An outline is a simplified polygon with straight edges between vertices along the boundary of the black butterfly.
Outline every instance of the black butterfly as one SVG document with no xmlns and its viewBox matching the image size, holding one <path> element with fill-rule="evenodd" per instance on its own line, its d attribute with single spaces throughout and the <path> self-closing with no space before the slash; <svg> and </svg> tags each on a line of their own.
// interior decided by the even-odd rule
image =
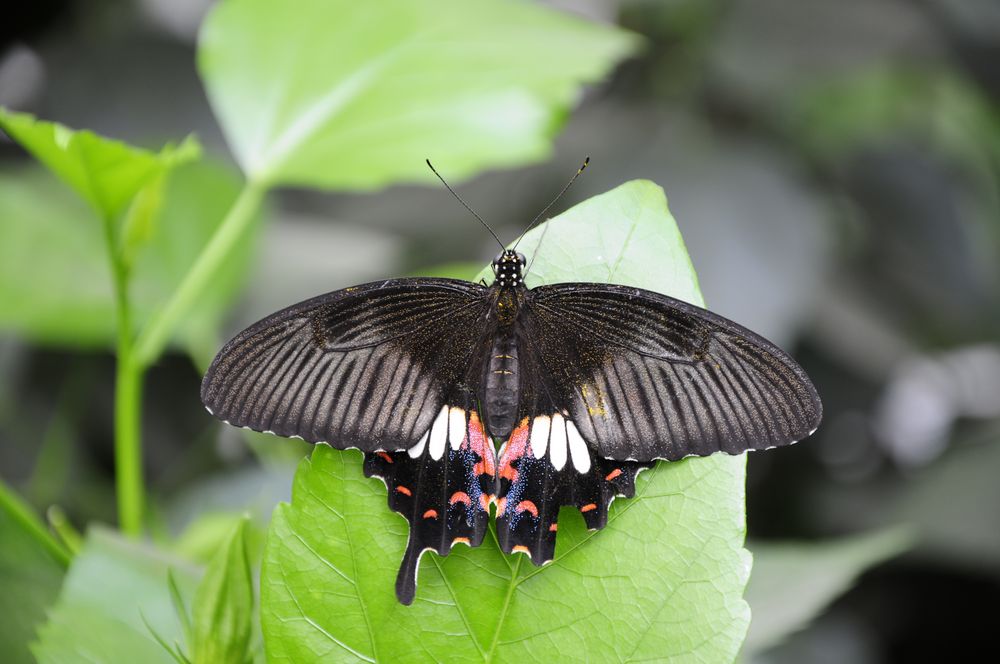
<svg viewBox="0 0 1000 664">
<path fill-rule="evenodd" d="M 591 530 L 605 526 L 610 502 L 617 496 L 633 497 L 636 474 L 657 461 L 764 449 L 793 443 L 813 433 L 821 419 L 821 401 L 804 371 L 784 352 L 757 334 L 697 306 L 639 288 L 593 283 L 564 283 L 527 289 L 523 281 L 525 256 L 506 248 L 492 263 L 495 279 L 491 285 L 439 278 L 408 278 L 379 281 L 322 295 L 275 313 L 240 333 L 219 352 L 204 378 L 200 396 L 211 413 L 233 425 L 364 451 L 364 475 L 385 480 L 389 506 L 410 521 L 410 536 L 395 586 L 400 603 L 413 602 L 419 558 L 428 549 L 445 556 L 456 543 L 479 546 L 488 526 L 491 502 L 496 505 L 497 538 L 504 553 L 525 552 L 537 566 L 553 559 L 560 505 L 577 506 Z M 493 438 L 503 442 L 495 453 Z"/>
</svg>

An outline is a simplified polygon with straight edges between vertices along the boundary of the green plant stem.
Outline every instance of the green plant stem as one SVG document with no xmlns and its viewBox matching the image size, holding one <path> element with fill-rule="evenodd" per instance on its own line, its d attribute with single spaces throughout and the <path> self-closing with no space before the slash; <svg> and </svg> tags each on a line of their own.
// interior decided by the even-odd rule
<svg viewBox="0 0 1000 664">
<path fill-rule="evenodd" d="M 136 338 L 132 336 L 131 313 L 127 287 L 129 272 L 111 223 L 106 223 L 107 238 L 114 279 L 118 324 L 117 363 L 115 399 L 115 444 L 116 482 L 120 528 L 126 535 L 137 536 L 142 532 L 145 493 L 143 478 L 141 434 L 142 387 L 145 371 L 159 356 L 177 325 L 215 275 L 217 270 L 253 219 L 267 187 L 249 180 L 220 225 L 166 305 L 157 312 Z"/>
<path fill-rule="evenodd" d="M 141 437 L 141 391 L 144 369 L 134 361 L 133 338 L 128 285 L 130 270 L 125 261 L 112 219 L 105 219 L 105 228 L 115 296 L 117 332 L 114 423 L 116 487 L 119 526 L 126 535 L 136 537 L 141 534 L 142 529 L 144 502 L 144 488 Z"/>
<path fill-rule="evenodd" d="M 135 361 L 132 353 L 131 340 L 125 345 L 119 344 L 115 396 L 115 453 L 119 524 L 124 533 L 133 537 L 141 534 L 144 508 L 144 489 L 141 436 L 141 396 L 144 371 Z"/>
<path fill-rule="evenodd" d="M 155 361 L 167 343 L 171 334 L 205 288 L 242 235 L 246 232 L 256 213 L 267 188 L 265 184 L 250 179 L 245 185 L 224 219 L 200 254 L 180 285 L 165 306 L 155 314 L 136 340 L 135 361 L 140 367 L 145 367 Z"/>
<path fill-rule="evenodd" d="M 48 550 L 62 566 L 68 566 L 71 560 L 71 555 L 61 543 L 55 539 L 34 513 L 30 507 L 25 504 L 21 498 L 8 488 L 6 484 L 0 481 L 0 511 L 6 512 L 12 518 L 34 536 L 36 540 Z"/>
</svg>

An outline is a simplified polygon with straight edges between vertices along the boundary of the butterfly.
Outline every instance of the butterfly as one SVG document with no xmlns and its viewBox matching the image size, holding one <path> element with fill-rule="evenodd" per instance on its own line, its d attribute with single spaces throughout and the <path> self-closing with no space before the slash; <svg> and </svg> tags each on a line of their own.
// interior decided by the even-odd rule
<svg viewBox="0 0 1000 664">
<path fill-rule="evenodd" d="M 411 530 L 394 588 L 400 603 L 413 602 L 420 558 L 428 550 L 445 557 L 456 544 L 481 545 L 494 507 L 497 540 L 504 553 L 522 552 L 537 566 L 554 559 L 560 506 L 576 506 L 590 530 L 606 526 L 610 504 L 617 496 L 634 497 L 636 475 L 659 461 L 720 453 L 736 454 L 790 444 L 813 434 L 821 419 L 822 403 L 804 370 L 777 346 L 740 325 L 692 304 L 639 288 L 598 283 L 563 283 L 526 288 L 526 260 L 513 244 L 492 261 L 492 284 L 441 278 L 388 279 L 331 292 L 283 309 L 245 329 L 223 347 L 204 376 L 200 397 L 211 414 L 233 425 L 364 452 L 364 475 L 385 481 L 389 507 L 406 518 Z"/>
</svg>

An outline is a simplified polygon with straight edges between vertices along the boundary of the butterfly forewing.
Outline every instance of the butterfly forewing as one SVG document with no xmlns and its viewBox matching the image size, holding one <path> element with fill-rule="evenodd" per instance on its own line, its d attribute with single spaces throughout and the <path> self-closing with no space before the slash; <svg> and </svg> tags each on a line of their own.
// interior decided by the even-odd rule
<svg viewBox="0 0 1000 664">
<path fill-rule="evenodd" d="M 486 333 L 482 322 L 490 307 L 485 287 L 451 279 L 404 279 L 379 282 L 330 293 L 288 308 L 253 325 L 229 342 L 215 358 L 202 384 L 202 401 L 215 415 L 231 424 L 317 442 L 324 441 L 340 449 L 355 447 L 365 451 L 398 451 L 408 449 L 426 432 L 450 392 L 478 377 L 479 348 Z"/>
<path fill-rule="evenodd" d="M 743 327 L 692 305 L 641 289 L 601 284 L 558 284 L 529 290 L 520 319 L 524 338 L 529 339 L 538 360 L 539 372 L 547 375 L 554 402 L 564 408 L 585 440 L 604 459 L 648 461 L 725 452 L 731 454 L 789 444 L 807 436 L 818 426 L 822 407 L 813 386 L 799 366 L 777 347 Z"/>
</svg>

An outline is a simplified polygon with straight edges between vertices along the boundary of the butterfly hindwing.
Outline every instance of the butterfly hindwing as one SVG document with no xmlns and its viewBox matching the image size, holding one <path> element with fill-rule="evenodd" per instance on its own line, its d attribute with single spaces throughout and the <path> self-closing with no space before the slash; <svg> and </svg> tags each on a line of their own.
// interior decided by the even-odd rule
<svg viewBox="0 0 1000 664">
<path fill-rule="evenodd" d="M 533 415 L 522 420 L 501 449 L 497 473 L 499 484 L 496 525 L 500 547 L 505 553 L 520 552 L 528 554 L 535 565 L 541 565 L 554 559 L 560 506 L 572 506 L 578 508 L 589 530 L 606 526 L 610 503 L 618 496 L 631 498 L 634 494 L 636 475 L 653 464 L 648 463 L 607 461 L 598 457 L 580 436 L 573 423 L 563 413 L 542 407 Z"/>
<path fill-rule="evenodd" d="M 453 386 L 465 382 L 469 373 L 478 371 L 475 351 L 485 332 L 481 323 L 490 305 L 484 287 L 464 281 L 431 278 L 387 280 L 337 291 L 297 304 L 268 317 L 240 333 L 218 353 L 202 383 L 202 402 L 218 417 L 234 425 L 317 442 L 325 441 L 340 449 L 355 447 L 364 451 L 398 451 L 410 448 L 430 425 Z"/>
<path fill-rule="evenodd" d="M 400 603 L 409 604 L 414 600 L 419 562 L 423 552 L 430 550 L 445 557 L 455 545 L 480 546 L 489 523 L 489 504 L 495 499 L 496 465 L 492 443 L 487 439 L 472 393 L 465 393 L 459 397 L 446 400 L 427 432 L 408 450 L 393 453 L 373 452 L 365 454 L 364 472 L 366 476 L 382 478 L 386 485 L 389 507 L 403 516 L 409 523 L 408 541 L 396 582 L 396 593 Z"/>
<path fill-rule="evenodd" d="M 732 454 L 790 444 L 807 436 L 818 426 L 822 405 L 805 372 L 779 348 L 749 330 L 703 309 L 650 291 L 616 285 L 567 283 L 539 287 L 528 292 L 521 314 L 524 338 L 529 340 L 537 357 L 539 374 L 548 377 L 553 402 L 567 413 L 598 456 L 607 459 L 649 461 L 656 459 L 677 460 L 690 455 L 703 456 L 722 451 Z"/>
</svg>

